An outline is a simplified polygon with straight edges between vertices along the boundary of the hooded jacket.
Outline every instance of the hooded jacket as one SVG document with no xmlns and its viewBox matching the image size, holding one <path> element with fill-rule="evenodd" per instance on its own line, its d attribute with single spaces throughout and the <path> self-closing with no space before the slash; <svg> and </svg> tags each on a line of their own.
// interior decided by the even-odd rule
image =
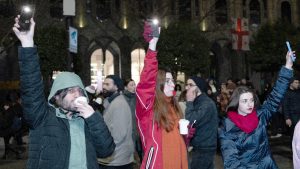
<svg viewBox="0 0 300 169">
<path fill-rule="evenodd" d="M 69 163 L 71 147 L 71 139 L 70 134 L 77 134 L 70 131 L 70 124 L 68 119 L 59 116 L 63 116 L 62 112 L 57 108 L 47 102 L 44 95 L 43 85 L 36 47 L 23 48 L 19 47 L 20 82 L 21 94 L 24 117 L 30 128 L 29 138 L 29 156 L 27 164 L 27 169 L 66 169 L 70 168 Z M 98 169 L 97 157 L 106 157 L 113 153 L 115 146 L 113 139 L 102 117 L 99 113 L 94 113 L 89 118 L 85 119 L 83 123 L 84 130 L 86 157 L 86 169 Z M 84 90 L 84 88 L 80 79 L 75 73 L 66 72 L 57 77 L 57 78 L 54 82 L 48 100 L 52 98 L 58 90 L 70 87 L 78 86 Z"/>
<path fill-rule="evenodd" d="M 262 106 L 257 109 L 257 115 L 259 120 L 259 124 L 255 130 L 248 134 L 244 132 L 239 128 L 228 118 L 223 121 L 223 125 L 220 131 L 219 136 L 221 145 L 221 149 L 224 163 L 224 168 L 227 169 L 274 169 L 278 168 L 273 159 L 269 147 L 268 137 L 266 128 L 270 119 L 274 114 L 278 112 L 279 105 L 289 85 L 289 81 L 293 75 L 293 71 L 286 68 L 282 67 L 275 85 L 272 91 L 268 96 L 266 100 Z"/>
</svg>

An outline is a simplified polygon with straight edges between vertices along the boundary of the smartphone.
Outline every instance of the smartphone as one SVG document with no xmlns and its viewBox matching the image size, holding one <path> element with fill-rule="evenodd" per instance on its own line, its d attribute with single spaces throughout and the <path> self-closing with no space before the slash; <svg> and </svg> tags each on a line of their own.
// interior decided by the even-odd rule
<svg viewBox="0 0 300 169">
<path fill-rule="evenodd" d="M 287 44 L 288 51 L 292 53 L 291 58 L 292 61 L 294 62 L 296 58 L 294 53 L 292 51 L 289 41 L 286 41 L 286 46 Z"/>
<path fill-rule="evenodd" d="M 159 37 L 159 23 L 157 19 L 147 19 L 147 21 L 149 24 L 150 25 L 151 25 L 152 34 L 150 35 L 153 37 Z"/>
<path fill-rule="evenodd" d="M 31 5 L 25 5 L 27 6 L 23 6 L 20 14 L 19 23 L 19 31 L 28 31 L 30 28 L 30 19 L 33 17 L 34 13 L 34 7 Z"/>
</svg>

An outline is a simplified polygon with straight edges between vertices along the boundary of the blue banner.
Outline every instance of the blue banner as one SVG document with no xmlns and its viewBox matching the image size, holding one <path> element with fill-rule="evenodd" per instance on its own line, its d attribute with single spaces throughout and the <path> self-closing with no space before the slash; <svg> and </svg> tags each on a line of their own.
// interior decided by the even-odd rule
<svg viewBox="0 0 300 169">
<path fill-rule="evenodd" d="M 69 27 L 69 51 L 75 53 L 77 53 L 78 39 L 78 33 L 77 29 L 73 27 Z"/>
</svg>

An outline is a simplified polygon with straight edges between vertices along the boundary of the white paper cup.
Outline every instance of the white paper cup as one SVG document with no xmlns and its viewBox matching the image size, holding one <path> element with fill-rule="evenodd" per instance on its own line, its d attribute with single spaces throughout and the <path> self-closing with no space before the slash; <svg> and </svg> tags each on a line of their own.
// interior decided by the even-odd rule
<svg viewBox="0 0 300 169">
<path fill-rule="evenodd" d="M 189 123 L 189 120 L 184 119 L 180 119 L 179 122 L 179 124 L 180 134 L 185 135 L 189 134 L 188 133 L 188 127 L 187 127 Z"/>
<path fill-rule="evenodd" d="M 81 102 L 88 103 L 87 98 L 83 96 L 79 96 L 81 97 L 77 97 L 74 102 L 76 105 L 81 104 L 83 104 L 78 102 L 80 101 Z"/>
</svg>

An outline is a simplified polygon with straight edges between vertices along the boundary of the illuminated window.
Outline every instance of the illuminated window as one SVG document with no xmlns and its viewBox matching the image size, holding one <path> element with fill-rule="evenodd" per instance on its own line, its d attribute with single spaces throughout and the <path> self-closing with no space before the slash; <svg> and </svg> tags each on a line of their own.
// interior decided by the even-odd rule
<svg viewBox="0 0 300 169">
<path fill-rule="evenodd" d="M 106 75 L 114 74 L 114 63 L 113 56 L 110 51 L 106 51 L 106 60 L 104 65 L 103 60 L 103 54 L 102 49 L 98 49 L 94 51 L 91 57 L 91 85 L 95 86 L 96 88 L 97 84 L 97 81 L 101 80 L 102 82 L 104 78 L 104 77 L 108 76 Z"/>
<path fill-rule="evenodd" d="M 137 83 L 139 82 L 140 78 L 140 74 L 142 70 L 144 65 L 145 51 L 146 50 L 139 48 L 141 49 L 135 49 L 135 50 L 131 52 L 131 78 Z"/>
<path fill-rule="evenodd" d="M 180 70 L 177 74 L 177 80 L 176 78 L 177 83 L 181 83 L 180 82 L 184 83 L 185 81 L 185 73 L 184 72 L 180 72 Z"/>
</svg>

